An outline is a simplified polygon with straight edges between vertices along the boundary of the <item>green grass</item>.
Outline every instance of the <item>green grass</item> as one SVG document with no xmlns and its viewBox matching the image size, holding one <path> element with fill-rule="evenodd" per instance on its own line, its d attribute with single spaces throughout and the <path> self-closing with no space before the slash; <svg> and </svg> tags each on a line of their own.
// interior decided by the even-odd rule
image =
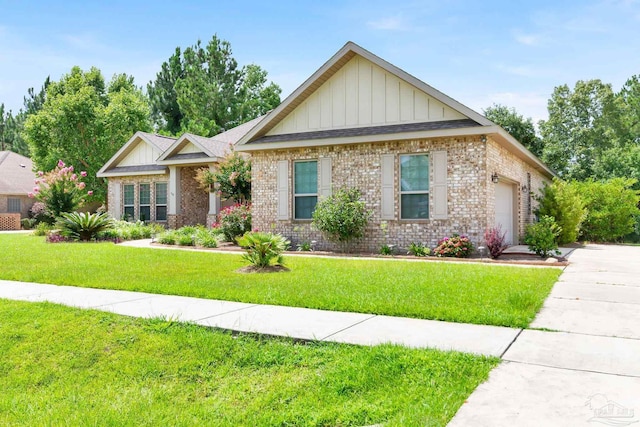
<svg viewBox="0 0 640 427">
<path fill-rule="evenodd" d="M 106 243 L 69 243 L 47 244 L 43 238 L 28 235 L 0 234 L 0 279 L 170 294 L 226 300 L 379 314 L 480 324 L 527 327 L 541 306 L 561 271 L 553 268 L 525 268 L 489 265 L 399 261 L 334 259 L 305 257 L 285 257 L 290 273 L 241 274 L 234 271 L 245 264 L 239 255 L 185 251 L 129 248 Z"/>
<path fill-rule="evenodd" d="M 444 426 L 476 386 L 487 378 L 489 371 L 499 363 L 498 359 L 459 353 L 411 349 L 395 346 L 362 347 L 327 343 L 302 344 L 286 339 L 263 338 L 246 335 L 237 336 L 193 325 L 156 320 L 135 319 L 102 312 L 74 309 L 48 303 L 0 301 L 0 425 L 192 426 L 196 425 L 239 426 L 329 425 L 334 426 L 361 426 L 388 421 L 389 426 Z"/>
</svg>

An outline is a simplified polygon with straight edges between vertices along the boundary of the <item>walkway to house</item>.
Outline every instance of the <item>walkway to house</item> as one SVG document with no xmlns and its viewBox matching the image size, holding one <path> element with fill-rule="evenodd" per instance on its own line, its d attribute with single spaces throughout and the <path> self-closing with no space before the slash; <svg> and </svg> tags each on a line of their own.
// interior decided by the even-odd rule
<svg viewBox="0 0 640 427">
<path fill-rule="evenodd" d="M 492 371 L 487 382 L 479 386 L 457 413 L 449 426 L 584 426 L 596 423 L 614 426 L 624 426 L 640 422 L 640 247 L 608 245 L 590 245 L 575 251 L 570 258 L 571 262 L 554 287 L 543 308 L 531 326 L 543 330 L 524 330 L 504 355 L 502 364 Z"/>
</svg>

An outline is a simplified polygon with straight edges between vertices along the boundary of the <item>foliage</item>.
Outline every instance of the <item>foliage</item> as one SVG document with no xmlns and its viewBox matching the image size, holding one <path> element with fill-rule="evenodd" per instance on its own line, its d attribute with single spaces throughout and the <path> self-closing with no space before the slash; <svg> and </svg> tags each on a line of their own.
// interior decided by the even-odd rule
<svg viewBox="0 0 640 427">
<path fill-rule="evenodd" d="M 302 242 L 297 245 L 297 251 L 308 252 L 310 252 L 314 250 L 313 247 L 313 242 L 307 240 Z"/>
<path fill-rule="evenodd" d="M 380 249 L 379 253 L 382 255 L 389 256 L 394 255 L 394 249 L 395 245 L 393 245 L 383 244 L 380 248 Z"/>
<path fill-rule="evenodd" d="M 454 234 L 450 237 L 446 237 L 440 240 L 437 247 L 433 251 L 434 255 L 440 257 L 448 257 L 465 258 L 470 257 L 473 251 L 473 244 L 467 236 L 463 235 Z"/>
<path fill-rule="evenodd" d="M 204 253 L 189 251 L 144 250 L 109 244 L 46 246 L 43 239 L 21 234 L 0 234 L 0 279 L 178 295 L 261 304 L 267 304 L 428 319 L 499 326 L 528 327 L 562 271 L 554 268 L 525 269 L 516 267 L 470 263 L 431 263 L 400 260 L 395 261 L 349 258 L 289 257 L 286 265 L 292 269 L 288 274 L 266 275 L 257 280 L 251 275 L 237 275 L 232 272 L 246 264 L 237 253 Z M 515 294 L 524 294 L 531 303 L 525 306 L 513 306 L 511 300 Z M 154 274 L 147 274 L 151 265 Z M 119 274 L 113 274 L 117 264 Z M 38 268 L 31 267 L 37 262 Z"/>
<path fill-rule="evenodd" d="M 544 258 L 548 257 L 555 253 L 559 255 L 557 239 L 562 231 L 561 227 L 556 223 L 553 217 L 549 216 L 541 216 L 538 222 L 526 226 L 525 231 L 524 241 L 533 252 Z"/>
<path fill-rule="evenodd" d="M 177 230 L 167 230 L 160 233 L 157 237 L 157 241 L 162 244 L 171 245 L 177 244 L 183 246 L 195 246 L 209 248 L 216 248 L 221 237 L 217 229 L 208 229 L 200 225 L 198 226 L 185 226 Z"/>
<path fill-rule="evenodd" d="M 576 184 L 567 182 L 560 179 L 554 178 L 553 182 L 542 189 L 541 194 L 538 198 L 538 207 L 535 213 L 539 216 L 549 216 L 553 217 L 562 230 L 558 238 L 558 245 L 575 242 L 578 238 L 581 225 L 587 213 L 585 206 L 585 202 Z"/>
<path fill-rule="evenodd" d="M 251 230 L 251 204 L 244 204 L 238 203 L 231 206 L 223 208 L 218 215 L 218 222 L 214 225 L 220 233 L 222 233 L 227 241 L 235 243 L 236 237 L 240 236 Z"/>
<path fill-rule="evenodd" d="M 503 252 L 508 246 L 505 242 L 506 235 L 506 231 L 503 232 L 501 226 L 486 229 L 484 234 L 484 238 L 489 254 L 493 259 L 497 259 Z"/>
<path fill-rule="evenodd" d="M 169 230 L 160 234 L 158 237 L 158 242 L 162 244 L 169 245 L 175 245 L 178 235 L 175 230 Z"/>
<path fill-rule="evenodd" d="M 55 168 L 47 174 L 39 170 L 33 191 L 28 194 L 29 197 L 34 198 L 45 204 L 45 209 L 42 215 L 49 215 L 51 219 L 56 219 L 63 213 L 73 212 L 83 205 L 87 196 L 92 196 L 93 190 L 85 191 L 86 185 L 84 180 L 87 176 L 86 171 L 81 171 L 79 175 L 74 172 L 74 167 L 65 165 L 60 159 Z"/>
<path fill-rule="evenodd" d="M 585 203 L 587 214 L 582 224 L 580 233 L 582 239 L 592 241 L 615 241 L 632 232 L 638 215 L 640 215 L 638 208 L 640 201 L 639 192 L 633 189 L 636 180 L 630 179 L 615 178 L 607 181 L 600 181 L 588 180 L 584 182 L 574 183 Z"/>
<path fill-rule="evenodd" d="M 277 106 L 280 102 L 281 89 L 274 83 L 267 84 L 267 73 L 258 66 L 253 64 L 240 68 L 233 56 L 230 44 L 214 35 L 205 47 L 199 39 L 195 45 L 182 50 L 178 47 L 156 76 L 156 80 L 147 84 L 147 91 L 150 97 L 152 116 L 158 129 L 173 135 L 183 132 L 189 132 L 204 136 L 213 136 L 264 114 Z"/>
<path fill-rule="evenodd" d="M 284 261 L 282 253 L 289 248 L 290 242 L 280 234 L 276 234 L 263 232 L 249 232 L 236 239 L 239 245 L 247 251 L 242 257 L 255 267 L 260 268 L 265 268 L 274 265 L 284 266 Z"/>
<path fill-rule="evenodd" d="M 402 425 L 446 425 L 474 388 L 487 379 L 491 369 L 498 365 L 499 359 L 455 352 L 387 345 L 371 347 L 318 342 L 302 343 L 289 338 L 262 337 L 251 334 L 232 334 L 206 327 L 163 319 L 142 319 L 57 305 L 1 300 L 0 318 L 11 320 L 0 322 L 0 340 L 3 344 L 3 374 L 0 378 L 0 389 L 12 392 L 0 394 L 1 421 L 4 426 L 108 425 L 155 426 L 169 424 L 176 426 L 216 425 L 235 426 L 358 426 L 375 424 Z M 71 399 L 52 399 L 51 395 L 75 396 Z M 286 409 L 280 402 L 286 398 Z"/>
<path fill-rule="evenodd" d="M 363 237 L 368 222 L 372 215 L 372 211 L 366 208 L 365 202 L 361 198 L 361 193 L 359 189 L 355 188 L 342 188 L 331 195 L 319 200 L 313 213 L 313 226 L 317 229 L 322 232 L 326 239 L 335 242 L 346 242 Z"/>
<path fill-rule="evenodd" d="M 219 234 L 215 230 L 209 229 L 203 227 L 197 229 L 195 233 L 194 240 L 194 244 L 199 247 L 210 248 L 215 248 L 218 246 Z"/>
<path fill-rule="evenodd" d="M 41 222 L 36 225 L 36 226 L 33 232 L 34 237 L 35 236 L 45 236 L 51 231 L 53 227 L 49 224 L 46 222 Z"/>
<path fill-rule="evenodd" d="M 62 234 L 57 232 L 51 231 L 46 236 L 46 242 L 49 243 L 64 243 L 69 242 L 70 239 L 66 236 Z"/>
<path fill-rule="evenodd" d="M 237 203 L 244 203 L 251 200 L 251 160 L 233 151 L 231 146 L 231 152 L 219 163 L 213 172 L 208 168 L 201 168 L 197 170 L 195 178 L 201 188 L 207 191 L 211 191 L 215 189 L 221 196 L 222 200 L 226 200 L 231 199 Z"/>
<path fill-rule="evenodd" d="M 419 257 L 425 257 L 430 255 L 431 253 L 431 249 L 422 243 L 418 242 L 411 242 L 409 247 L 408 250 L 407 254 Z"/>
<path fill-rule="evenodd" d="M 181 246 L 194 246 L 195 243 L 192 235 L 190 232 L 189 234 L 177 233 L 176 243 Z"/>
<path fill-rule="evenodd" d="M 47 211 L 46 205 L 43 202 L 37 201 L 34 202 L 29 211 L 29 217 L 33 219 L 38 223 L 43 222 L 43 221 L 52 223 L 53 221 L 52 217 Z"/>
<path fill-rule="evenodd" d="M 59 159 L 64 159 L 69 163 L 79 165 L 87 171 L 86 184 L 96 192 L 91 199 L 102 201 L 106 198 L 106 180 L 96 177 L 96 173 L 117 150 L 137 131 L 150 131 L 149 112 L 148 102 L 140 90 L 134 86 L 132 78 L 122 74 L 114 76 L 107 86 L 100 71 L 94 67 L 86 72 L 75 66 L 69 74 L 64 75 L 59 81 L 50 83 L 47 88 L 45 100 L 40 110 L 27 116 L 24 127 L 24 136 L 29 146 L 35 168 L 45 171 L 53 169 Z"/>
<path fill-rule="evenodd" d="M 145 223 L 142 221 L 131 222 L 122 220 L 118 221 L 114 220 L 110 229 L 101 231 L 97 236 L 97 240 L 110 240 L 121 241 L 145 239 L 150 239 L 153 235 L 166 231 L 162 225 L 150 223 Z"/>
<path fill-rule="evenodd" d="M 483 111 L 483 115 L 493 122 L 497 124 L 503 128 L 516 139 L 537 156 L 542 156 L 543 140 L 537 135 L 532 119 L 530 118 L 525 119 L 522 115 L 518 114 L 514 108 L 509 108 L 503 105 L 494 104 Z"/>
<path fill-rule="evenodd" d="M 99 232 L 108 229 L 112 227 L 112 220 L 107 213 L 70 212 L 71 213 L 64 212 L 59 216 L 57 225 L 60 227 L 60 231 L 62 235 L 73 240 L 89 241 L 96 238 Z"/>
<path fill-rule="evenodd" d="M 22 218 L 20 221 L 22 229 L 26 230 L 30 230 L 31 229 L 37 224 L 37 220 L 36 220 L 33 218 Z"/>
</svg>

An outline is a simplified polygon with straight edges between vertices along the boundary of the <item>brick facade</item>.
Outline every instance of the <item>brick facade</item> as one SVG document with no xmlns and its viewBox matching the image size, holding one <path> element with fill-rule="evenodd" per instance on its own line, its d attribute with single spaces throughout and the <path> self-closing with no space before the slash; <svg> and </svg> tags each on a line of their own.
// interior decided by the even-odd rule
<svg viewBox="0 0 640 427">
<path fill-rule="evenodd" d="M 413 242 L 422 242 L 433 248 L 439 239 L 454 233 L 469 235 L 476 246 L 483 243 L 483 235 L 486 228 L 494 224 L 494 193 L 491 175 L 495 171 L 505 179 L 511 179 L 517 188 L 519 235 L 522 231 L 523 224 L 531 220 L 526 207 L 527 198 L 522 196 L 522 185 L 526 183 L 528 171 L 531 175 L 532 186 L 535 192 L 542 184 L 544 177 L 490 139 L 484 143 L 479 135 L 473 136 L 414 140 L 266 151 L 252 152 L 252 183 L 253 227 L 261 230 L 278 232 L 289 238 L 294 246 L 302 242 L 315 240 L 317 249 L 339 250 L 344 249 L 324 240 L 319 232 L 312 229 L 310 221 L 277 220 L 277 194 L 276 169 L 278 160 L 289 160 L 289 180 L 292 181 L 292 161 L 328 157 L 332 159 L 332 186 L 334 190 L 343 187 L 354 187 L 360 189 L 367 206 L 373 213 L 363 239 L 350 245 L 350 251 L 378 252 L 382 244 L 392 244 L 404 251 Z M 399 220 L 399 195 L 397 190 L 395 200 L 395 220 L 382 221 L 381 216 L 381 154 L 397 154 L 426 153 L 440 150 L 447 150 L 447 174 L 448 218 L 444 220 Z M 396 160 L 394 188 L 399 188 L 399 168 Z M 290 193 L 289 208 L 291 212 L 292 197 Z M 431 180 L 434 168 L 430 168 Z M 431 204 L 434 197 L 430 194 Z"/>
<path fill-rule="evenodd" d="M 150 184 L 151 217 L 148 221 L 152 222 L 156 222 L 155 213 L 155 202 L 156 198 L 155 191 L 155 182 L 164 182 L 168 183 L 169 179 L 168 173 L 164 175 L 147 175 L 123 177 L 112 177 L 108 179 L 108 213 L 114 218 L 119 220 L 123 218 L 124 208 L 124 192 L 123 185 L 132 183 L 135 187 L 134 194 L 135 218 L 139 219 L 139 184 L 147 183 Z M 120 185 L 120 210 L 116 212 L 116 204 L 112 202 L 115 196 L 115 187 Z"/>
<path fill-rule="evenodd" d="M 20 199 L 20 207 L 21 209 L 19 213 L 22 218 L 27 218 L 29 215 L 29 211 L 33 205 L 36 199 L 29 198 L 26 194 L 24 195 L 0 195 L 0 213 L 8 213 L 8 199 Z"/>
</svg>

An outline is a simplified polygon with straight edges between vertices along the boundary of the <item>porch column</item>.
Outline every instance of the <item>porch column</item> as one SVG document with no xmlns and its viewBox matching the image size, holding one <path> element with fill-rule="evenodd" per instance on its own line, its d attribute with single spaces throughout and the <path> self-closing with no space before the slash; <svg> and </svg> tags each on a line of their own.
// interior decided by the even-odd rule
<svg viewBox="0 0 640 427">
<path fill-rule="evenodd" d="M 221 202 L 220 197 L 217 191 L 212 191 L 214 192 L 209 192 L 209 210 L 208 214 L 209 216 L 218 214 L 220 210 Z M 209 165 L 209 168 L 212 173 L 215 169 L 214 165 Z"/>
<path fill-rule="evenodd" d="M 169 166 L 169 198 L 168 215 L 176 215 L 180 214 L 180 169 L 176 166 Z"/>
</svg>

